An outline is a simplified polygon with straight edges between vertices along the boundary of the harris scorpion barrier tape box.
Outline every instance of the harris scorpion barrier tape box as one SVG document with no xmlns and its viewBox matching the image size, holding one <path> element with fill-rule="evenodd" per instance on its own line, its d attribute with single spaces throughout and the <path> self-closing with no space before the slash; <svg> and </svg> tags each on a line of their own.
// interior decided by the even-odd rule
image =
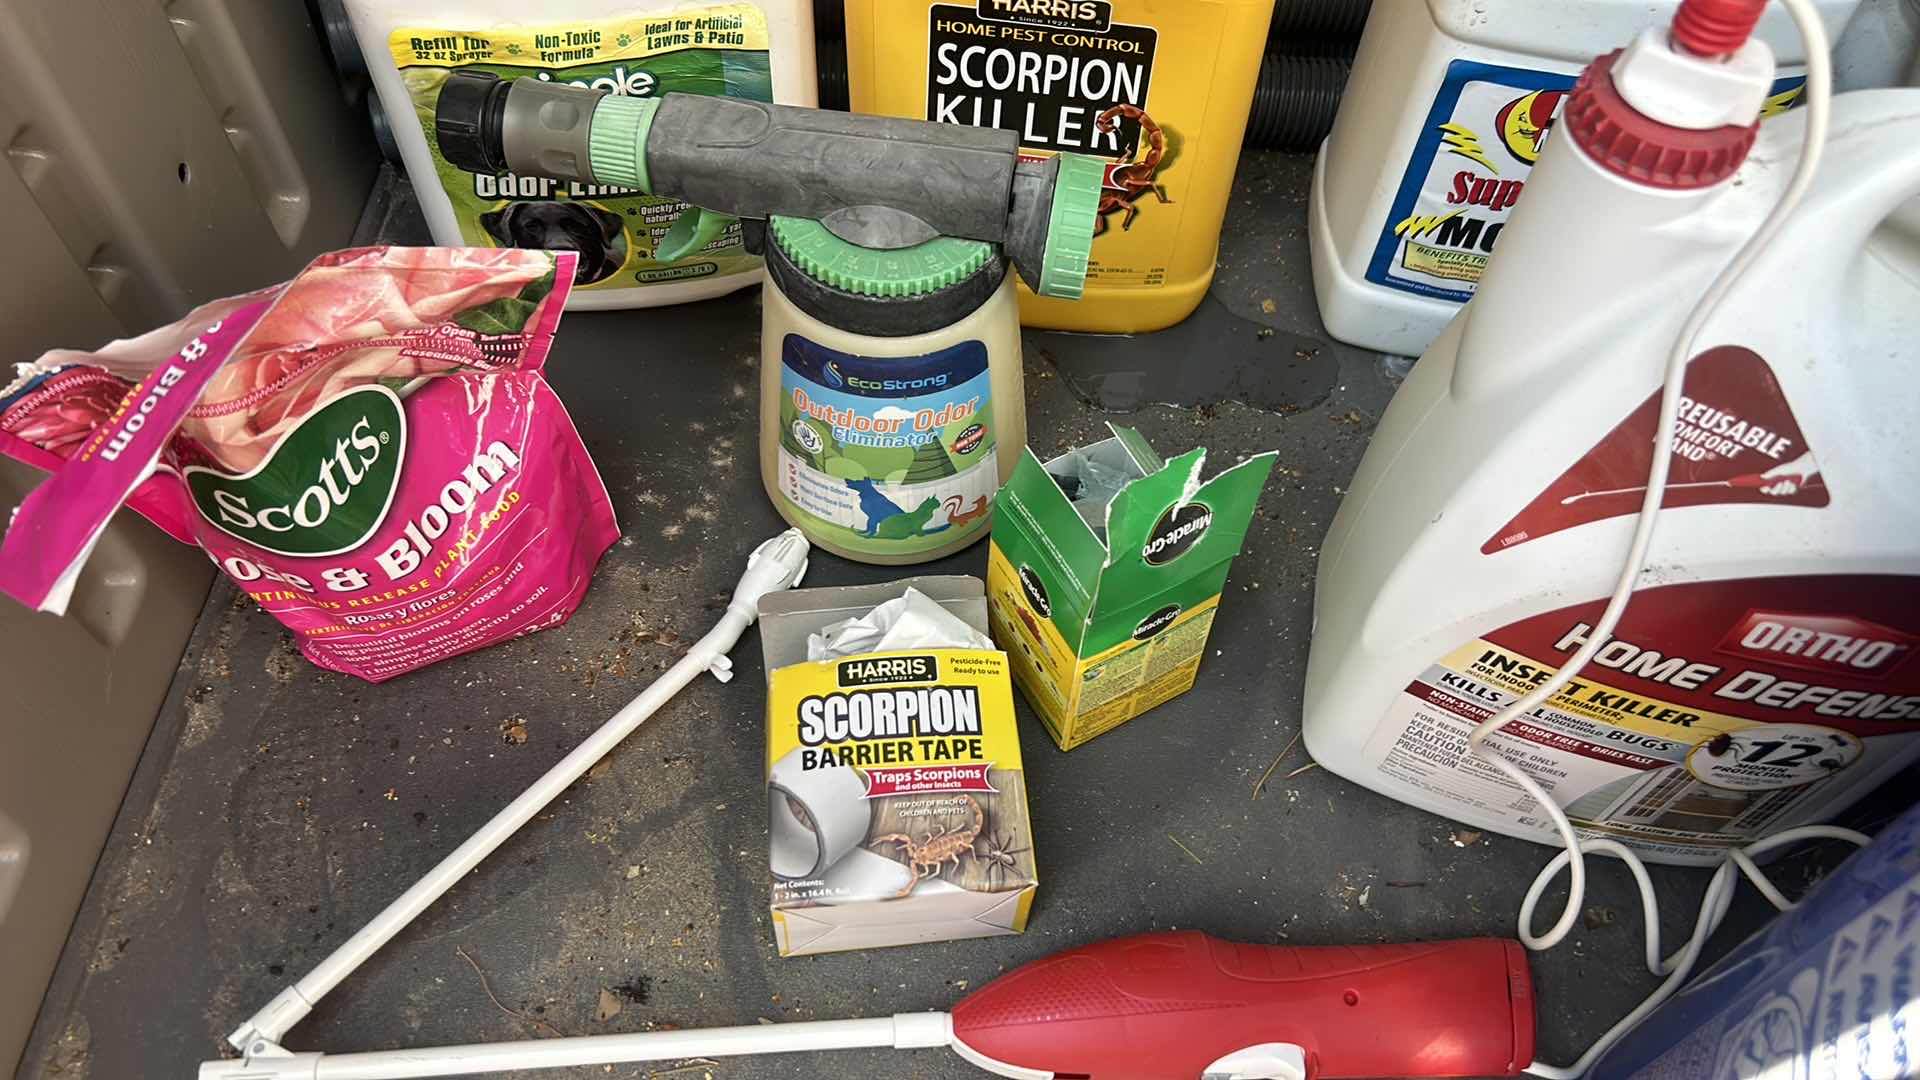
<svg viewBox="0 0 1920 1080">
<path fill-rule="evenodd" d="M 1196 678 L 1225 580 L 1242 544 L 1276 454 L 1257 454 L 1202 483 L 1203 447 L 1164 463 L 1138 431 L 1110 424 L 1113 437 L 1042 463 L 1028 450 L 996 497 L 989 558 L 989 605 L 994 639 L 1009 655 L 1014 678 L 1062 750 L 1070 749 L 1190 689 Z"/>
<path fill-rule="evenodd" d="M 798 955 L 1023 932 L 1038 882 L 1007 657 L 990 645 L 984 585 L 972 576 L 930 576 L 868 586 L 806 589 L 767 595 L 761 602 L 761 637 L 769 684 L 767 763 L 772 919 L 781 955 Z M 868 639 L 883 648 L 836 656 L 821 646 L 853 622 L 857 632 L 890 618 L 888 609 L 907 612 Z M 906 640 L 924 643 L 907 649 L 888 646 Z"/>
</svg>

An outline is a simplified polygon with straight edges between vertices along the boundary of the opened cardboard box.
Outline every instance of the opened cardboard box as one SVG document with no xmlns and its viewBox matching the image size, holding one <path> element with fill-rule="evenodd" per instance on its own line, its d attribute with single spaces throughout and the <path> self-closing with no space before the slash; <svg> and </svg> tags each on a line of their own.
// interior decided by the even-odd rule
<svg viewBox="0 0 1920 1080">
<path fill-rule="evenodd" d="M 1202 483 L 1203 447 L 1164 462 L 1136 430 L 1110 425 L 1113 437 L 1063 454 L 1044 464 L 1028 450 L 996 497 L 989 558 L 989 604 L 994 640 L 1009 654 L 1014 679 L 1062 749 L 1070 749 L 1184 692 L 1195 683 L 1226 577 L 1241 547 L 1275 455 L 1270 452 L 1250 457 Z"/>
<path fill-rule="evenodd" d="M 1022 932 L 1038 881 L 1006 655 L 990 646 L 984 586 L 977 577 L 929 576 L 878 585 L 807 589 L 769 595 L 761 601 L 760 628 L 769 685 L 767 763 L 773 922 L 781 955 L 797 955 Z M 904 598 L 902 618 L 887 633 L 946 622 L 957 634 L 920 640 L 961 640 L 964 646 L 886 648 L 812 662 L 808 639 L 832 639 L 849 620 L 867 620 L 882 604 Z"/>
</svg>

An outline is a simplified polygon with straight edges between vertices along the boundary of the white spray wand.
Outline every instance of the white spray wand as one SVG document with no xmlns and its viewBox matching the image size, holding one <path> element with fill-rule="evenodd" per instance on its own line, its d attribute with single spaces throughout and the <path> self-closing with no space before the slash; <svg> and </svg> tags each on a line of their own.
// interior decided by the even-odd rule
<svg viewBox="0 0 1920 1080">
<path fill-rule="evenodd" d="M 687 684 L 706 671 L 725 681 L 732 676 L 727 652 L 756 617 L 762 596 L 794 585 L 804 575 L 809 544 L 795 529 L 756 549 L 719 624 L 669 670 L 341 946 L 227 1037 L 243 1057 L 201 1062 L 199 1080 L 378 1080 L 854 1048 L 950 1048 L 975 1066 L 1018 1080 L 1097 1075 L 1120 1080 L 1170 1076 L 1306 1080 L 1311 1060 L 1337 1075 L 1460 1075 L 1513 1072 L 1517 1045 L 1532 1045 L 1532 1001 L 1519 944 L 1491 939 L 1399 945 L 1306 948 L 1231 944 L 1195 932 L 1146 934 L 1087 945 L 1028 964 L 977 989 L 948 1012 L 907 1013 L 884 1017 L 470 1044 L 342 1054 L 286 1050 L 279 1041 L 318 1001 Z"/>
<path fill-rule="evenodd" d="M 285 1032 L 311 1012 L 315 1004 L 556 797 L 692 681 L 707 672 L 724 682 L 733 677 L 729 651 L 756 618 L 762 596 L 793 587 L 807 570 L 809 544 L 797 529 L 791 529 L 760 545 L 752 554 L 722 618 L 679 661 L 303 977 L 282 992 L 227 1037 L 245 1058 L 203 1063 L 200 1076 L 244 1080 L 255 1078 L 313 1076 L 315 1072 L 278 1068 L 306 1055 L 294 1055 L 278 1045 Z M 435 1075 L 427 1072 L 384 1075 Z"/>
</svg>

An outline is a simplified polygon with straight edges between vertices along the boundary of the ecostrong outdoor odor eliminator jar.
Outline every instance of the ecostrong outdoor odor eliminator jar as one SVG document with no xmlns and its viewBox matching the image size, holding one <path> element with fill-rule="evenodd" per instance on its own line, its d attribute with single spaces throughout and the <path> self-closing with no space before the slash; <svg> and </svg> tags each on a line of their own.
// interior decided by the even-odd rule
<svg viewBox="0 0 1920 1080">
<path fill-rule="evenodd" d="M 828 551 L 858 561 L 885 564 L 919 563 L 949 554 L 987 536 L 993 494 L 1010 472 L 1026 439 L 1017 297 L 1007 263 L 996 245 L 945 236 L 891 251 L 847 243 L 816 221 L 774 216 L 768 230 L 762 336 L 761 459 L 765 489 L 783 517 Z"/>
</svg>

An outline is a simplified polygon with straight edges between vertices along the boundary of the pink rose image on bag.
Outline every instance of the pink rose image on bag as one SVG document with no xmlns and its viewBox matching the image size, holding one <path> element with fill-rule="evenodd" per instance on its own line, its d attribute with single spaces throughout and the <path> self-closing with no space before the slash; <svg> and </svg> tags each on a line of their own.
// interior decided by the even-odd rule
<svg viewBox="0 0 1920 1080">
<path fill-rule="evenodd" d="M 177 323 L 88 352 L 56 350 L 27 365 L 0 393 L 0 452 L 55 474 L 25 499 L 0 545 L 0 590 L 39 610 L 63 611 L 87 554 L 117 507 L 125 502 L 177 538 L 201 546 L 225 573 L 296 633 L 302 652 L 315 664 L 379 682 L 435 661 L 562 622 L 577 607 L 599 558 L 619 535 L 608 494 L 542 370 L 573 275 L 573 253 L 514 249 L 366 248 L 323 255 L 287 284 L 203 305 Z"/>
</svg>

